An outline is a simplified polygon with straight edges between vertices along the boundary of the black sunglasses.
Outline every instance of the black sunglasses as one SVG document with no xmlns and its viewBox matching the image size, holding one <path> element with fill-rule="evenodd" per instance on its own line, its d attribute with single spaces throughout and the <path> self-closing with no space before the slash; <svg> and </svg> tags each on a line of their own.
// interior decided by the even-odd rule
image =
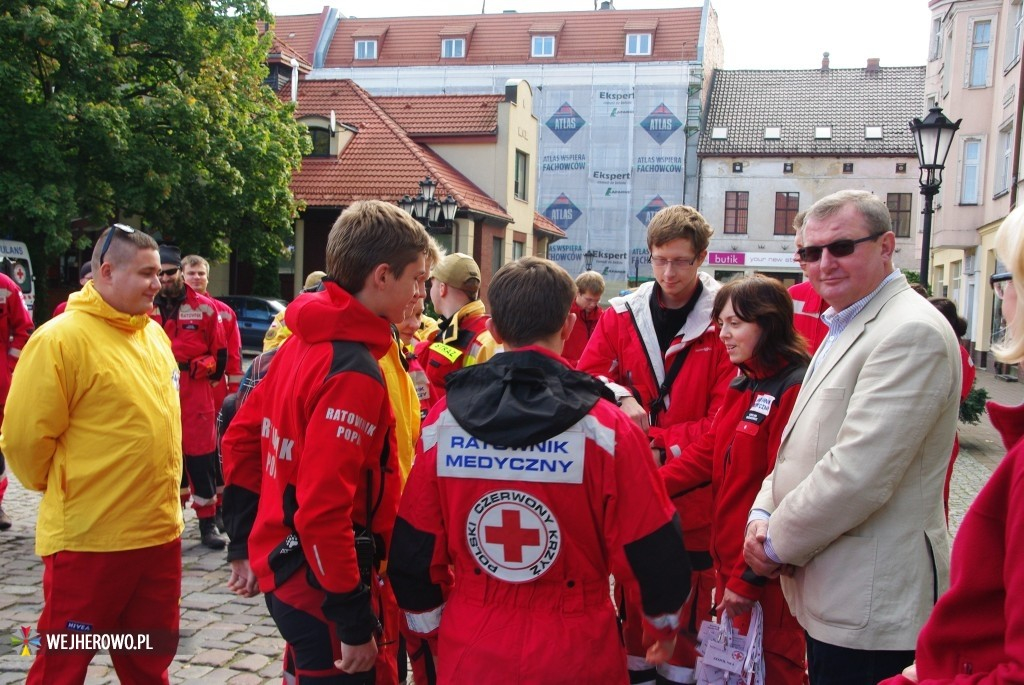
<svg viewBox="0 0 1024 685">
<path fill-rule="evenodd" d="M 990 276 L 990 284 L 998 298 L 1003 299 L 1007 288 L 1012 281 L 1012 273 L 1008 272 L 999 272 Z"/>
<path fill-rule="evenodd" d="M 828 244 L 819 246 L 806 246 L 797 250 L 797 254 L 801 262 L 811 263 L 819 261 L 824 250 L 828 250 L 831 255 L 835 257 L 845 257 L 851 255 L 855 250 L 856 245 L 864 242 L 877 240 L 882 234 L 877 234 L 857 239 L 846 239 L 838 240 Z"/>
<path fill-rule="evenodd" d="M 163 277 L 168 276 L 172 276 L 176 275 L 180 270 L 179 266 L 159 271 L 159 276 Z"/>
<path fill-rule="evenodd" d="M 111 224 L 101 250 L 99 262 L 102 264 L 110 246 L 112 238 L 116 229 L 128 234 L 133 234 L 137 231 L 132 227 L 119 223 Z"/>
</svg>

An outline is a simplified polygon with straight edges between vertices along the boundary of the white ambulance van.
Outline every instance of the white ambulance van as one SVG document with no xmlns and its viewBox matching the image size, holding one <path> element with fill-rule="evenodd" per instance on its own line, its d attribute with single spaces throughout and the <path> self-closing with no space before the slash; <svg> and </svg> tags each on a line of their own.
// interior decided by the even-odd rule
<svg viewBox="0 0 1024 685">
<path fill-rule="evenodd" d="M 32 312 L 36 293 L 34 276 L 28 250 L 25 243 L 11 240 L 0 240 L 0 271 L 7 275 L 20 287 L 23 299 L 28 310 Z"/>
</svg>

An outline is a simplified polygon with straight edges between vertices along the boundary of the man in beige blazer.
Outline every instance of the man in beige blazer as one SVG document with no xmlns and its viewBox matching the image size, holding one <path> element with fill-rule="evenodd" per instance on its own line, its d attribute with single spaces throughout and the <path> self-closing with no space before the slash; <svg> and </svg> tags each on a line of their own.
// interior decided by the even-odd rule
<svg viewBox="0 0 1024 685">
<path fill-rule="evenodd" d="M 765 576 L 783 575 L 783 589 L 792 611 L 807 632 L 809 673 L 812 685 L 876 683 L 912 663 L 917 635 L 939 594 L 947 588 L 949 544 L 943 511 L 943 482 L 957 420 L 961 369 L 957 344 L 949 326 L 927 301 L 915 293 L 892 263 L 895 241 L 886 204 L 866 191 L 843 191 L 822 199 L 808 210 L 801 258 L 816 292 L 833 306 L 823 315 L 830 331 L 813 359 L 782 438 L 775 468 L 764 482 L 749 519 L 744 553 L 755 572 Z"/>
</svg>

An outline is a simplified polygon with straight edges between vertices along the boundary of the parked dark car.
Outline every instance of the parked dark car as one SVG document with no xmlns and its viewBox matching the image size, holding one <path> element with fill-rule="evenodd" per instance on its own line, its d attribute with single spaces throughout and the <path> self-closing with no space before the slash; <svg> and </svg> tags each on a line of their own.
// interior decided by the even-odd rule
<svg viewBox="0 0 1024 685">
<path fill-rule="evenodd" d="M 245 295 L 230 295 L 217 298 L 228 305 L 236 312 L 243 348 L 250 349 L 262 350 L 264 336 L 276 315 L 284 309 L 287 303 L 282 299 Z"/>
</svg>

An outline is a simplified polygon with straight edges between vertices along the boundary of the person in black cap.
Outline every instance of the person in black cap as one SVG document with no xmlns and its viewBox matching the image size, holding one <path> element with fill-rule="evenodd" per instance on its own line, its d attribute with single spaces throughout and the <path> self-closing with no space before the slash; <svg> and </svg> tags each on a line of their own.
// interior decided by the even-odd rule
<svg viewBox="0 0 1024 685">
<path fill-rule="evenodd" d="M 92 278 L 92 265 L 91 261 L 87 261 L 80 267 L 80 285 L 84 287 L 87 282 Z M 51 318 L 55 317 L 64 312 L 67 305 L 67 299 L 57 305 L 53 313 Z"/>
<path fill-rule="evenodd" d="M 212 382 L 218 381 L 223 375 L 227 361 L 226 343 L 215 306 L 207 297 L 199 294 L 185 283 L 181 268 L 181 249 L 172 245 L 161 245 L 159 249 L 161 268 L 159 274 L 161 289 L 154 302 L 152 318 L 161 324 L 171 341 L 173 353 L 178 364 L 182 425 L 182 448 L 184 459 L 184 474 L 181 493 L 183 507 L 190 494 L 199 523 L 201 542 L 207 548 L 219 550 L 226 546 L 227 541 L 215 524 L 217 466 L 215 404 Z"/>
</svg>

